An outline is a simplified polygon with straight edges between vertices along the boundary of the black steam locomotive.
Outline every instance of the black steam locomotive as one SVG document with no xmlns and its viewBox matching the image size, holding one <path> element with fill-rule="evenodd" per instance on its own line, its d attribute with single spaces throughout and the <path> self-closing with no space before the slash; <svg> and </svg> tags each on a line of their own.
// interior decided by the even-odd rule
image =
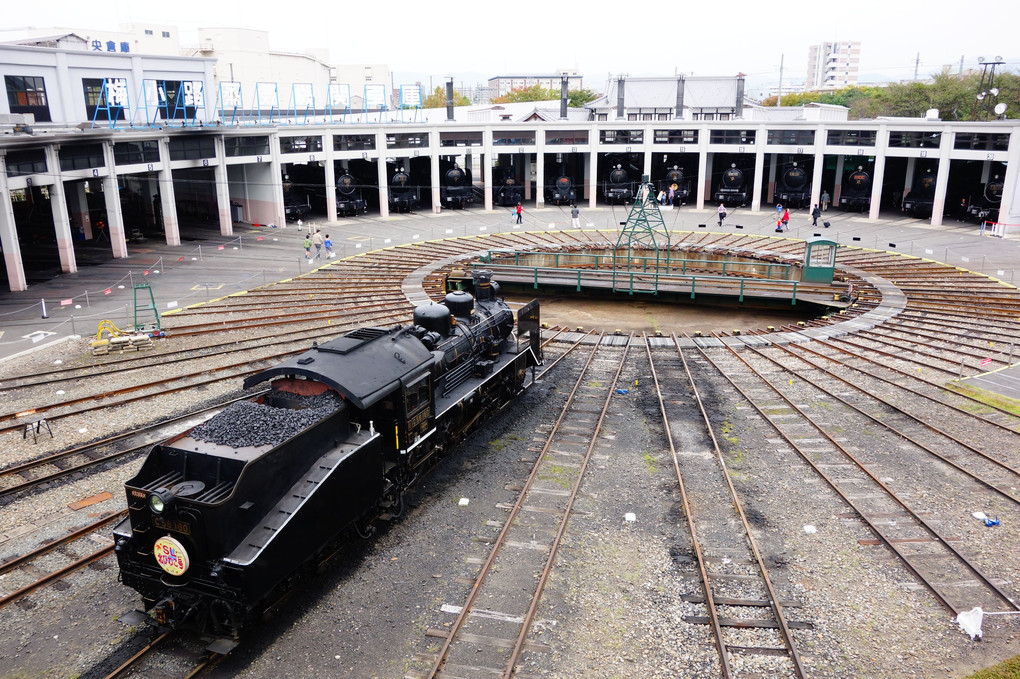
<svg viewBox="0 0 1020 679">
<path fill-rule="evenodd" d="M 672 190 L 673 199 L 671 204 L 677 206 L 686 204 L 690 194 L 690 180 L 685 177 L 683 171 L 676 165 L 667 168 L 664 178 L 660 182 L 660 190 L 665 192 L 668 202 L 670 193 Z"/>
<path fill-rule="evenodd" d="M 978 222 L 993 221 L 997 221 L 999 216 L 999 211 L 1004 185 L 1003 180 L 996 174 L 992 180 L 986 184 L 983 193 L 982 199 L 973 202 L 968 209 L 968 217 Z"/>
<path fill-rule="evenodd" d="M 410 212 L 420 207 L 420 198 L 419 187 L 411 185 L 408 173 L 402 168 L 398 168 L 391 178 L 388 191 L 389 209 L 394 212 Z"/>
<path fill-rule="evenodd" d="M 719 188 L 714 195 L 714 201 L 729 206 L 745 206 L 748 200 L 748 195 L 745 186 L 745 179 L 743 171 L 736 167 L 735 163 L 723 173 Z"/>
<path fill-rule="evenodd" d="M 338 178 L 337 183 L 337 211 L 339 216 L 356 216 L 359 214 L 367 213 L 368 209 L 367 202 L 363 199 L 362 194 L 354 177 L 345 173 Z"/>
<path fill-rule="evenodd" d="M 551 202 L 558 206 L 565 204 L 573 204 L 576 200 L 576 193 L 573 180 L 569 175 L 558 175 L 547 190 L 547 201 Z"/>
<path fill-rule="evenodd" d="M 503 207 L 514 206 L 520 203 L 524 200 L 524 187 L 514 175 L 512 168 L 506 168 L 498 167 L 493 169 L 493 179 L 496 204 Z"/>
<path fill-rule="evenodd" d="M 517 312 L 518 336 L 528 333 L 530 342 L 522 346 L 513 335 L 514 317 L 487 270 L 473 275 L 474 295 L 457 289 L 441 303 L 418 306 L 412 326 L 358 328 L 245 380 L 244 388 L 270 383 L 262 397 L 233 404 L 206 423 L 152 448 L 137 475 L 125 484 L 130 515 L 113 531 L 121 581 L 141 594 L 147 615 L 134 613 L 133 620 L 164 628 L 191 628 L 217 640 L 209 647 L 220 652 L 232 649 L 245 622 L 273 602 L 335 549 L 341 535 L 354 531 L 367 537 L 375 522 L 396 518 L 402 512 L 404 492 L 473 428 L 522 392 L 527 369 L 540 363 L 538 302 L 532 302 Z"/>
<path fill-rule="evenodd" d="M 633 200 L 635 193 L 635 184 L 627 170 L 623 168 L 621 164 L 617 164 L 608 174 L 606 179 L 603 183 L 603 196 L 608 203 L 613 204 L 619 203 L 625 204 Z"/>
<path fill-rule="evenodd" d="M 444 173 L 441 189 L 441 197 L 442 205 L 447 208 L 464 209 L 466 205 L 474 202 L 474 196 L 469 175 L 466 171 L 455 165 Z"/>
<path fill-rule="evenodd" d="M 902 210 L 917 218 L 927 218 L 932 216 L 936 178 L 930 167 L 926 172 L 919 177 L 914 179 L 911 189 L 902 200 Z"/>
<path fill-rule="evenodd" d="M 870 209 L 872 182 L 871 176 L 859 166 L 856 171 L 850 174 L 842 183 L 839 201 L 839 206 L 842 210 L 862 212 Z"/>
<path fill-rule="evenodd" d="M 780 178 L 779 186 L 776 191 L 776 201 L 788 207 L 795 208 L 802 208 L 810 204 L 811 195 L 807 172 L 795 162 L 791 167 L 787 168 Z"/>
<path fill-rule="evenodd" d="M 311 210 L 310 200 L 307 195 L 301 197 L 288 177 L 285 177 L 282 186 L 283 190 L 285 217 L 288 220 L 302 220 Z"/>
</svg>

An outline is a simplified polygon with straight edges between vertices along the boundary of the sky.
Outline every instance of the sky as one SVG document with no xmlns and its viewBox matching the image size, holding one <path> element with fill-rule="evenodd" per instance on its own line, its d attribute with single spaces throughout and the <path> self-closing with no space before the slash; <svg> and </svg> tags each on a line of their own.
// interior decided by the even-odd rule
<svg viewBox="0 0 1020 679">
<path fill-rule="evenodd" d="M 1009 70 L 1020 71 L 1020 48 L 1011 34 L 1020 23 L 1020 3 L 1007 1 L 975 5 L 937 0 L 920 3 L 901 0 L 834 2 L 810 0 L 650 3 L 647 10 L 620 13 L 631 3 L 534 0 L 515 0 L 511 3 L 446 0 L 437 3 L 403 0 L 368 2 L 304 0 L 291 4 L 258 0 L 177 0 L 167 3 L 109 0 L 97 3 L 63 0 L 46 0 L 46 13 L 3 12 L 0 29 L 54 26 L 114 31 L 119 23 L 148 21 L 179 26 L 183 45 L 198 43 L 194 31 L 200 27 L 237 27 L 268 31 L 271 50 L 300 52 L 312 48 L 327 48 L 334 63 L 387 63 L 397 86 L 418 81 L 436 86 L 452 75 L 457 86 L 480 84 L 494 75 L 548 73 L 570 68 L 581 72 L 585 86 L 600 92 L 609 77 L 664 75 L 727 76 L 746 73 L 750 95 L 779 84 L 781 62 L 784 85 L 804 82 L 809 45 L 846 39 L 861 42 L 861 82 L 912 79 L 916 70 L 922 78 L 947 66 L 956 72 L 963 57 L 965 69 L 978 67 L 978 58 L 1003 57 Z"/>
</svg>

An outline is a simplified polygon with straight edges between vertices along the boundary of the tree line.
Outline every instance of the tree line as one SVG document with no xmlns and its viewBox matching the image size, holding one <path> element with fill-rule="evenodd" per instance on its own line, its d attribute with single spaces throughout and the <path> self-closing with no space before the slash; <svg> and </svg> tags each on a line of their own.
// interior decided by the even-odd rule
<svg viewBox="0 0 1020 679">
<path fill-rule="evenodd" d="M 531 87 L 515 89 L 505 95 L 490 99 L 491 104 L 560 100 L 560 89 L 548 89 L 537 84 Z M 601 95 L 587 88 L 568 91 L 569 107 L 580 107 Z M 441 108 L 446 106 L 446 95 L 443 87 L 437 86 L 431 95 L 426 97 L 423 103 L 423 108 Z M 454 106 L 460 106 L 472 105 L 471 100 L 454 89 Z"/>
<path fill-rule="evenodd" d="M 849 119 L 870 119 L 882 116 L 923 117 L 929 109 L 938 109 L 941 120 L 995 120 L 994 108 L 999 102 L 1007 105 L 1003 118 L 1020 118 L 1020 76 L 1008 72 L 995 74 L 994 87 L 998 89 L 998 95 L 991 94 L 986 82 L 983 89 L 987 92 L 982 99 L 978 99 L 981 83 L 981 72 L 959 75 L 943 72 L 933 76 L 929 82 L 916 81 L 892 83 L 887 86 L 855 86 L 836 90 L 783 94 L 781 106 L 800 106 L 813 102 L 846 106 L 849 110 Z M 762 106 L 776 106 L 778 97 L 772 96 L 762 102 Z"/>
</svg>

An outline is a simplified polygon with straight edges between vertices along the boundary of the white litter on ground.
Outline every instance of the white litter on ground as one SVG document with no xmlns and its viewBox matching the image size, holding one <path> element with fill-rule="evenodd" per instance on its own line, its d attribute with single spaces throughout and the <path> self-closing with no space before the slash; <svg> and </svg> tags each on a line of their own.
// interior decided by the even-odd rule
<svg viewBox="0 0 1020 679">
<path fill-rule="evenodd" d="M 957 617 L 956 620 L 963 630 L 970 636 L 972 640 L 980 640 L 982 637 L 982 622 L 984 614 L 981 607 L 976 607 L 968 611 L 961 612 Z"/>
<path fill-rule="evenodd" d="M 634 513 L 629 512 L 625 514 L 625 521 L 628 522 L 635 522 L 636 520 L 636 514 Z"/>
<path fill-rule="evenodd" d="M 804 532 L 810 534 L 814 534 L 818 532 L 816 527 L 813 525 L 805 525 L 803 528 Z"/>
<path fill-rule="evenodd" d="M 470 503 L 468 498 L 460 498 L 459 503 L 457 503 L 461 506 L 466 506 Z"/>
</svg>

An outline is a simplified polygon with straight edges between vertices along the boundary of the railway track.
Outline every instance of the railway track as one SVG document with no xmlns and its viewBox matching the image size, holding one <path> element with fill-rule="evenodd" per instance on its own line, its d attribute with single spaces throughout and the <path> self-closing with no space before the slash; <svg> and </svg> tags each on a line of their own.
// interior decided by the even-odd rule
<svg viewBox="0 0 1020 679">
<path fill-rule="evenodd" d="M 1015 611 L 1020 609 L 1011 596 L 1000 588 L 1001 581 L 987 574 L 970 560 L 936 524 L 925 517 L 930 512 L 917 507 L 890 487 L 879 452 L 889 449 L 889 442 L 876 435 L 868 444 L 859 436 L 854 447 L 863 451 L 856 455 L 842 442 L 844 427 L 836 431 L 825 409 L 804 407 L 805 394 L 792 388 L 786 371 L 780 376 L 764 374 L 763 369 L 731 348 L 709 351 L 699 348 L 698 352 L 715 373 L 725 379 L 844 502 L 851 507 L 874 534 L 953 616 L 978 604 L 986 611 Z M 711 380 L 712 376 L 702 374 L 698 379 Z M 810 449 L 797 441 L 810 441 Z M 827 394 L 825 404 L 831 404 L 831 394 Z"/>
<path fill-rule="evenodd" d="M 710 419 L 687 361 L 674 336 L 667 340 L 646 343 L 647 356 L 662 418 L 663 429 L 679 486 L 685 518 L 704 594 L 700 602 L 705 608 L 705 616 L 687 616 L 686 622 L 709 625 L 719 655 L 720 675 L 727 678 L 735 676 L 744 656 L 783 656 L 788 665 L 775 668 L 776 675 L 807 677 L 791 631 L 793 624 L 787 618 L 787 606 L 797 604 L 779 597 L 730 475 Z M 670 425 L 685 419 L 682 411 L 696 407 L 704 424 L 700 429 Z"/>
<path fill-rule="evenodd" d="M 31 551 L 11 559 L 0 565 L 4 593 L 0 595 L 0 608 L 17 601 L 31 593 L 113 553 L 113 544 L 111 536 L 99 534 L 127 515 L 127 509 L 105 516 L 81 528 Z M 62 566 L 49 570 L 42 558 L 57 551 L 61 554 L 55 559 L 50 557 L 49 561 L 58 560 L 63 562 Z M 108 543 L 103 546 L 97 547 L 99 543 Z"/>
<path fill-rule="evenodd" d="M 434 661 L 426 677 L 489 675 L 511 677 L 528 642 L 528 637 L 543 591 L 554 566 L 558 549 L 568 525 L 572 508 L 598 440 L 599 434 L 627 356 L 630 338 L 603 336 L 595 341 L 561 413 L 553 426 L 515 503 L 509 511 L 501 529 Z M 514 552 L 504 557 L 504 550 Z"/>
</svg>

